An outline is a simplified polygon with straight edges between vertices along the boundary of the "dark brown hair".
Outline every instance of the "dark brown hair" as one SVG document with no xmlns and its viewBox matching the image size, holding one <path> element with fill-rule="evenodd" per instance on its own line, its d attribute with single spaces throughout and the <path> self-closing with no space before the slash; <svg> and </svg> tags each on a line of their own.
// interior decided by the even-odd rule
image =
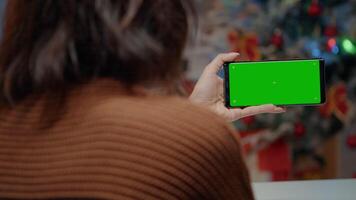
<svg viewBox="0 0 356 200">
<path fill-rule="evenodd" d="M 194 19 L 194 9 L 190 0 L 53 0 L 10 0 L 6 10 L 4 32 L 0 48 L 0 104 L 14 104 L 35 93 L 51 93 L 51 91 L 63 91 L 74 85 L 87 82 L 97 77 L 110 77 L 116 79 L 129 86 L 142 83 L 174 80 L 179 77 L 180 69 L 178 65 L 189 33 L 189 25 Z"/>
</svg>

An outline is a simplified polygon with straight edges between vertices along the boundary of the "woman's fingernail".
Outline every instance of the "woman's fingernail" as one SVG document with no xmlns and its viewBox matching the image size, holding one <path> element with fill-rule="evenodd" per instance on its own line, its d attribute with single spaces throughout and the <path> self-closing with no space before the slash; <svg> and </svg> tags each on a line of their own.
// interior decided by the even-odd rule
<svg viewBox="0 0 356 200">
<path fill-rule="evenodd" d="M 274 110 L 276 112 L 277 112 L 281 113 L 287 111 L 283 108 L 279 107 L 275 107 Z"/>
</svg>

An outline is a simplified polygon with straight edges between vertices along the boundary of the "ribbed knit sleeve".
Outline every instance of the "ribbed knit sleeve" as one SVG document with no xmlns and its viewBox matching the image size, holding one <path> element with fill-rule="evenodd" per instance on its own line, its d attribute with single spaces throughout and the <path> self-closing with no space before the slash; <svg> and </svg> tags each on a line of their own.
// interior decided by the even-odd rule
<svg viewBox="0 0 356 200">
<path fill-rule="evenodd" d="M 9 115 L 0 122 L 0 198 L 35 199 L 76 198 L 107 199 L 242 199 L 248 200 L 253 198 L 247 170 L 243 161 L 239 145 L 232 129 L 215 115 L 201 108 L 198 108 L 179 98 L 139 98 L 119 96 L 101 98 L 101 102 L 94 98 L 90 97 L 73 100 L 73 111 L 65 115 L 52 127 L 48 129 L 28 129 L 33 122 L 29 119 L 16 124 L 16 117 Z"/>
</svg>

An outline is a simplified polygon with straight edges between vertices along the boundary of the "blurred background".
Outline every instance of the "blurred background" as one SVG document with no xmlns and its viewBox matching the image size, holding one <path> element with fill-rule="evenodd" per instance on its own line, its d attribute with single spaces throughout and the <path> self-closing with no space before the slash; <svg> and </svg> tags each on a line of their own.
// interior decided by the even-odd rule
<svg viewBox="0 0 356 200">
<path fill-rule="evenodd" d="M 242 137 L 242 145 L 246 155 L 246 159 L 253 181 L 275 181 L 321 179 L 350 178 L 356 178 L 356 0 L 229 0 L 196 0 L 200 17 L 200 25 L 196 41 L 187 48 L 183 64 L 186 71 L 184 85 L 185 91 L 190 92 L 203 69 L 218 53 L 232 51 L 240 52 L 242 60 L 260 60 L 306 58 L 323 58 L 326 62 L 327 90 L 327 103 L 320 107 L 289 107 L 287 113 L 279 115 L 261 115 L 242 119 L 234 124 Z M 0 0 L 0 13 L 2 17 L 5 0 Z"/>
<path fill-rule="evenodd" d="M 187 79 L 193 84 L 201 73 L 204 66 L 219 53 L 230 51 L 240 51 L 242 60 L 260 60 L 306 58 L 323 58 L 326 62 L 327 90 L 327 103 L 321 107 L 289 107 L 287 113 L 280 115 L 261 115 L 240 120 L 234 124 L 242 136 L 242 141 L 251 175 L 254 181 L 274 181 L 319 179 L 356 178 L 356 28 L 356 0 L 351 0 L 197 0 L 200 17 L 200 27 L 197 40 L 193 46 L 187 49 L 186 58 Z"/>
</svg>

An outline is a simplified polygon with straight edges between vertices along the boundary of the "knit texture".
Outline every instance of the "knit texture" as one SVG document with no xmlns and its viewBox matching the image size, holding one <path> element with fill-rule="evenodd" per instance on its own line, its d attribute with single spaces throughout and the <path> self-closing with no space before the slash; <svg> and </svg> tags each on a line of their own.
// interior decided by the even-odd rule
<svg viewBox="0 0 356 200">
<path fill-rule="evenodd" d="M 108 80 L 97 80 L 92 83 L 81 86 L 69 93 L 64 108 L 41 114 L 45 108 L 43 99 L 27 101 L 11 109 L 0 108 L 0 199 L 150 199 L 253 199 L 248 173 L 242 158 L 238 140 L 232 128 L 218 117 L 206 110 L 190 104 L 187 100 L 176 97 L 167 97 L 148 95 L 132 95 L 117 82 Z M 51 118 L 58 114 L 56 121 L 49 127 L 42 126 L 43 118 Z"/>
</svg>

